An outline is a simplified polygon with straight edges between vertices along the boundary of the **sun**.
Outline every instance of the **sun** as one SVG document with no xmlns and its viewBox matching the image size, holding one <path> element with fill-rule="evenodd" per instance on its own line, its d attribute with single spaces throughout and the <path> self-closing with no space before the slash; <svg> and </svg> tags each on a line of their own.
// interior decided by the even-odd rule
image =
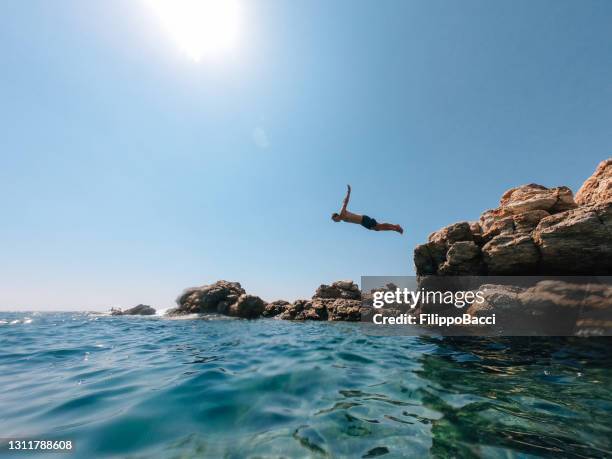
<svg viewBox="0 0 612 459">
<path fill-rule="evenodd" d="M 167 32 L 185 54 L 195 61 L 199 61 L 203 58 L 222 56 L 235 49 L 238 43 L 241 28 L 242 14 L 241 6 L 238 0 L 145 0 L 146 4 L 156 13 Z"/>
</svg>

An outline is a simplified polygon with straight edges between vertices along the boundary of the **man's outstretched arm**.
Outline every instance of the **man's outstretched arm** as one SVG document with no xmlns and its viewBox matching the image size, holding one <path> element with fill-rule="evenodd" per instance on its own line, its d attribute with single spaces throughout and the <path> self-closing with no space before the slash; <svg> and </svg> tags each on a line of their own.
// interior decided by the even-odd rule
<svg viewBox="0 0 612 459">
<path fill-rule="evenodd" d="M 344 199 L 340 214 L 342 216 L 344 216 L 346 212 L 348 204 L 350 199 L 351 189 L 350 185 L 347 185 L 347 193 L 345 198 Z"/>
</svg>

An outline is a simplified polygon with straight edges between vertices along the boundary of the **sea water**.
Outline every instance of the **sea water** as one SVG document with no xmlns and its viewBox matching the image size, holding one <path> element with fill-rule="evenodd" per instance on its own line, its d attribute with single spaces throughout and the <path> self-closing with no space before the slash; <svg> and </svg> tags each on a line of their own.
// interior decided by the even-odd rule
<svg viewBox="0 0 612 459">
<path fill-rule="evenodd" d="M 84 458 L 188 458 L 192 457 L 229 458 L 294 458 L 519 457 L 612 457 L 612 342 L 608 339 L 455 339 L 430 337 L 370 336 L 360 324 L 316 322 L 297 323 L 266 319 L 251 321 L 214 318 L 207 320 L 171 320 L 159 317 L 110 317 L 81 313 L 0 313 L 0 438 L 70 440 L 75 448 L 69 453 L 40 453 L 39 457 Z M 5 457 L 28 457 L 32 454 L 10 454 Z"/>
</svg>

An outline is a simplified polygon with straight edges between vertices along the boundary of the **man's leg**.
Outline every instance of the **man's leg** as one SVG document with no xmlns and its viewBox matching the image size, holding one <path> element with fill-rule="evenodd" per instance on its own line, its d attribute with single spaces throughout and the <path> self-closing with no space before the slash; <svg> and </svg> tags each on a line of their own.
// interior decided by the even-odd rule
<svg viewBox="0 0 612 459">
<path fill-rule="evenodd" d="M 395 231 L 401 234 L 403 234 L 403 228 L 399 225 L 387 223 L 379 223 L 373 228 L 377 231 Z"/>
</svg>

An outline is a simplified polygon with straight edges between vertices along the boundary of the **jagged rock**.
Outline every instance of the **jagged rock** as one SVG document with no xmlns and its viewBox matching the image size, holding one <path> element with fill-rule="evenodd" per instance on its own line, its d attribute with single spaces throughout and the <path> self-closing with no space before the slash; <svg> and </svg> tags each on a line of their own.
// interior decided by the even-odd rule
<svg viewBox="0 0 612 459">
<path fill-rule="evenodd" d="M 612 200 L 612 157 L 601 162 L 598 166 L 594 174 L 586 180 L 582 186 L 576 194 L 575 200 L 577 204 L 582 206 L 586 205 L 604 203 Z"/>
<path fill-rule="evenodd" d="M 263 300 L 256 296 L 248 294 L 242 294 L 237 301 L 229 306 L 228 314 L 232 316 L 252 319 L 261 316 L 265 308 L 265 304 Z"/>
<path fill-rule="evenodd" d="M 281 302 L 277 305 L 269 304 L 266 308 L 271 315 L 278 313 L 278 317 L 284 320 L 349 321 L 361 321 L 362 311 L 372 309 L 364 305 L 361 300 L 362 296 L 358 286 L 352 281 L 338 281 L 328 285 L 321 285 L 310 300 L 302 299 L 297 300 L 291 304 Z"/>
<path fill-rule="evenodd" d="M 288 307 L 285 310 L 280 316 L 280 319 L 287 320 L 328 320 L 328 314 L 325 300 L 308 300 L 302 299 L 296 301 Z"/>
<path fill-rule="evenodd" d="M 435 243 L 442 243 L 445 245 L 460 241 L 469 241 L 473 240 L 472 229 L 469 222 L 459 222 L 443 228 L 429 235 L 428 242 Z"/>
<path fill-rule="evenodd" d="M 533 230 L 542 219 L 550 215 L 550 213 L 541 209 L 536 209 L 521 213 L 499 218 L 492 214 L 493 211 L 486 211 L 481 217 L 481 227 L 486 230 L 482 237 L 484 241 L 489 241 L 494 237 L 501 234 L 528 233 Z"/>
<path fill-rule="evenodd" d="M 363 312 L 368 310 L 370 308 L 364 308 L 360 300 L 341 299 L 337 299 L 327 306 L 328 314 L 328 320 L 333 321 L 352 321 L 356 322 L 361 320 Z"/>
<path fill-rule="evenodd" d="M 139 304 L 139 305 L 133 307 L 125 310 L 121 310 L 120 308 L 111 308 L 110 313 L 112 315 L 156 315 L 156 310 L 152 307 L 148 305 Z"/>
<path fill-rule="evenodd" d="M 500 275 L 523 274 L 527 275 L 536 272 L 539 259 L 539 253 L 537 248 L 530 235 L 500 234 L 484 245 L 482 248 L 484 262 L 488 272 Z"/>
<path fill-rule="evenodd" d="M 262 314 L 265 317 L 275 317 L 283 313 L 290 305 L 292 304 L 284 300 L 278 300 L 266 304 L 264 310 Z"/>
<path fill-rule="evenodd" d="M 417 267 L 417 274 L 421 275 L 436 274 L 439 268 L 446 262 L 449 249 L 454 244 L 460 242 L 474 242 L 480 235 L 480 227 L 473 223 L 467 222 L 459 222 L 445 227 L 438 231 L 431 233 L 426 244 L 418 245 L 415 249 L 414 254 L 415 264 Z M 470 271 L 466 268 L 461 271 Z M 446 271 L 450 270 L 447 265 Z"/>
<path fill-rule="evenodd" d="M 240 296 L 246 292 L 238 282 L 231 282 L 220 280 L 213 284 L 190 288 L 186 289 L 176 300 L 178 307 L 174 311 L 175 314 L 205 313 L 210 312 L 227 313 L 229 306 L 237 301 Z"/>
<path fill-rule="evenodd" d="M 544 218 L 539 224 L 533 233 L 533 237 L 539 248 L 541 255 L 541 269 L 549 274 L 564 273 L 589 274 L 594 275 L 609 275 L 612 271 L 612 202 L 578 208 Z"/>
<path fill-rule="evenodd" d="M 514 215 L 535 210 L 544 210 L 553 213 L 570 209 L 576 207 L 571 190 L 564 186 L 550 189 L 538 184 L 527 184 L 511 189 L 505 192 L 500 199 L 500 205 L 498 209 L 501 215 Z"/>
<path fill-rule="evenodd" d="M 321 321 L 332 320 L 360 320 L 361 294 L 358 286 L 352 281 L 338 281 L 328 285 L 321 285 L 311 300 L 300 299 L 292 303 L 282 300 L 275 301 L 267 304 L 260 298 L 246 293 L 239 283 L 221 280 L 212 284 L 186 289 L 177 299 L 178 307 L 166 313 L 170 316 L 189 314 L 216 313 L 242 318 L 273 317 L 288 320 L 317 320 Z"/>
<path fill-rule="evenodd" d="M 414 261 L 418 275 L 432 275 L 437 273 L 438 266 L 445 262 L 447 249 L 446 245 L 442 243 L 437 243 L 429 242 L 425 244 L 417 245 L 414 250 Z"/>
<path fill-rule="evenodd" d="M 238 282 L 230 282 L 221 280 L 212 284 L 186 289 L 177 299 L 178 307 L 168 312 L 168 315 L 178 315 L 198 313 L 216 313 L 245 318 L 252 318 L 259 317 L 264 311 L 265 304 L 261 298 L 251 295 L 247 295 L 245 291 Z"/>
<path fill-rule="evenodd" d="M 310 307 L 304 310 L 304 318 L 307 320 L 328 320 L 329 318 L 328 310 L 327 306 L 330 300 L 313 299 Z"/>
<path fill-rule="evenodd" d="M 283 320 L 297 320 L 296 317 L 303 311 L 305 307 L 309 307 L 312 303 L 308 300 L 297 300 L 292 303 L 280 314 L 279 318 Z"/>
<path fill-rule="evenodd" d="M 472 241 L 459 241 L 450 245 L 447 253 L 446 260 L 439 268 L 439 272 L 444 275 L 449 275 L 453 274 L 460 275 L 462 274 L 467 275 L 479 274 L 482 270 L 482 264 L 481 249 Z"/>
<path fill-rule="evenodd" d="M 477 223 L 462 222 L 453 224 L 431 234 L 427 243 L 417 246 L 414 252 L 414 261 L 418 276 L 483 275 L 574 274 L 588 275 L 612 273 L 612 219 L 611 215 L 612 197 L 612 158 L 601 163 L 593 176 L 586 181 L 580 191 L 579 198 L 580 208 L 574 201 L 571 190 L 567 187 L 547 188 L 541 185 L 530 184 L 510 189 L 502 195 L 498 208 L 485 211 Z"/>
<path fill-rule="evenodd" d="M 337 281 L 329 285 L 323 284 L 319 286 L 312 298 L 331 299 L 341 298 L 348 299 L 355 299 L 357 300 L 361 298 L 361 293 L 358 286 L 352 281 L 346 280 L 344 281 Z"/>
</svg>

